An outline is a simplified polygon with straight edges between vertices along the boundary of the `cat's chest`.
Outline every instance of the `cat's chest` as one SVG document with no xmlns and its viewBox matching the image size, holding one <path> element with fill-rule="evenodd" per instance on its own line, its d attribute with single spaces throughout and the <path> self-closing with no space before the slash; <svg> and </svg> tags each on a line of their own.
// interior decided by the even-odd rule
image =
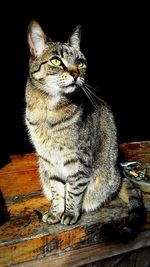
<svg viewBox="0 0 150 267">
<path fill-rule="evenodd" d="M 64 148 L 62 152 L 61 148 L 62 150 L 61 146 L 57 145 L 59 146 L 55 146 L 55 143 L 51 148 L 49 152 L 49 159 L 52 165 L 56 167 L 62 166 L 65 160 L 65 153 Z"/>
<path fill-rule="evenodd" d="M 41 144 L 41 143 L 37 145 L 37 151 L 39 155 L 48 160 L 48 161 L 52 167 L 53 168 L 57 171 L 58 175 L 59 175 L 65 179 L 66 179 L 68 175 L 70 175 L 75 172 L 75 169 L 77 164 L 71 165 L 72 164 L 68 165 L 66 163 L 71 161 L 72 160 L 77 159 L 78 151 L 79 149 L 76 142 L 75 138 L 71 137 L 72 135 L 70 136 L 68 131 L 64 133 L 61 133 L 61 135 L 56 135 L 56 133 L 54 133 L 46 144 Z"/>
<path fill-rule="evenodd" d="M 72 159 L 76 159 L 77 157 L 77 149 L 74 148 L 72 151 L 72 149 L 70 150 L 66 148 L 63 149 L 65 150 L 60 151 L 60 149 L 55 149 L 51 151 L 50 152 L 49 158 L 52 165 L 56 168 L 58 173 L 65 179 L 67 179 L 68 176 L 77 171 L 76 168 L 78 167 L 77 164 L 73 164 L 72 166 L 68 166 L 66 163 L 71 161 Z"/>
</svg>

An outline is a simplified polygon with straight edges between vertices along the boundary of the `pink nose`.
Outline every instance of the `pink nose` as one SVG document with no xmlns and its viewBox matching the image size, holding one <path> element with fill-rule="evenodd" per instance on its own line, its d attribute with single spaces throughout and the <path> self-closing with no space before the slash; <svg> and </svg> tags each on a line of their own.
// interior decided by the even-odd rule
<svg viewBox="0 0 150 267">
<path fill-rule="evenodd" d="M 72 77 L 76 80 L 78 76 L 78 70 L 73 70 L 72 72 L 71 70 L 71 74 L 70 72 L 71 76 L 74 76 Z"/>
<path fill-rule="evenodd" d="M 68 68 L 69 74 L 76 80 L 77 79 L 79 74 L 78 69 L 79 68 L 74 68 L 76 67 L 72 68 Z"/>
</svg>

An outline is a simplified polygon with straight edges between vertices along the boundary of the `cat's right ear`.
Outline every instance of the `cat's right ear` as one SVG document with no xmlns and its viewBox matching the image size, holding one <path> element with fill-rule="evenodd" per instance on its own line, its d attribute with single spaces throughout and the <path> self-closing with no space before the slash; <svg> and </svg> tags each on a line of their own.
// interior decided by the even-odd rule
<svg viewBox="0 0 150 267">
<path fill-rule="evenodd" d="M 27 38 L 31 54 L 34 56 L 38 56 L 38 55 L 42 54 L 43 51 L 46 46 L 46 40 L 47 38 L 41 27 L 37 21 L 35 20 L 33 20 L 29 23 L 27 33 Z"/>
</svg>

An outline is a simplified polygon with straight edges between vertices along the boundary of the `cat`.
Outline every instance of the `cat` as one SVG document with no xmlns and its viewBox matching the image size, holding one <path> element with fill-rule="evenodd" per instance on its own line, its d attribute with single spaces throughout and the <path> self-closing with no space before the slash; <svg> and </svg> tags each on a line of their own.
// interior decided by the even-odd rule
<svg viewBox="0 0 150 267">
<path fill-rule="evenodd" d="M 126 239 L 134 238 L 142 225 L 145 211 L 140 190 L 134 188 L 133 184 L 127 179 L 122 179 L 117 166 L 118 152 L 117 131 L 114 116 L 110 107 L 103 99 L 99 99 L 96 103 L 94 101 L 92 87 L 85 82 L 87 65 L 87 61 L 80 49 L 81 31 L 81 26 L 79 25 L 75 28 L 66 43 L 54 42 L 45 34 L 41 26 L 36 20 L 32 20 L 28 26 L 27 37 L 31 55 L 29 61 L 29 73 L 26 86 L 25 98 L 26 102 L 25 119 L 28 134 L 38 156 L 39 166 L 39 174 L 44 194 L 52 204 L 49 209 L 43 216 L 42 220 L 50 224 L 54 224 L 60 222 L 65 225 L 71 225 L 76 223 L 79 219 L 83 211 L 86 212 L 94 211 L 110 202 L 113 198 L 118 197 L 124 201 L 129 206 L 129 218 L 126 226 L 120 231 L 118 231 L 118 238 Z M 91 96 L 92 103 L 89 102 L 88 96 Z"/>
</svg>

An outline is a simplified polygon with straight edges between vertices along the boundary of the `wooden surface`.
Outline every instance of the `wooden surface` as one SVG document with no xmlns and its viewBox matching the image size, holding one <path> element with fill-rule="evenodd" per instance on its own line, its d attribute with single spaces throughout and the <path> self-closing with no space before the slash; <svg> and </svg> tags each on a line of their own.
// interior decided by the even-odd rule
<svg viewBox="0 0 150 267">
<path fill-rule="evenodd" d="M 48 209 L 49 204 L 42 193 L 37 170 L 37 159 L 34 153 L 24 155 L 10 156 L 10 161 L 0 171 L 0 200 L 1 204 L 0 209 L 0 266 L 45 266 L 59 266 L 63 267 L 72 266 L 79 266 L 103 259 L 129 251 L 150 246 L 150 194 L 144 194 L 144 200 L 147 210 L 147 220 L 142 233 L 133 241 L 126 245 L 119 245 L 109 242 L 104 242 L 101 233 L 101 226 L 115 218 L 118 221 L 123 221 L 127 216 L 127 207 L 121 202 L 115 200 L 111 204 L 97 212 L 83 215 L 78 223 L 72 226 L 64 226 L 59 224 L 49 226 L 41 222 L 39 215 Z M 121 144 L 120 148 L 127 160 L 137 160 L 150 161 L 150 141 L 136 143 Z"/>
<path fill-rule="evenodd" d="M 135 161 L 142 160 L 144 162 L 149 162 L 150 164 L 150 141 L 143 141 L 139 142 L 135 142 L 125 143 L 120 144 L 120 149 L 122 152 L 124 156 L 127 161 Z"/>
<path fill-rule="evenodd" d="M 83 265 L 81 266 L 84 267 L 150 267 L 150 247 L 145 247 L 147 248 L 137 249 L 139 250 L 130 251 L 126 253 L 120 254 L 116 256 L 110 257 L 112 258 L 105 259 L 91 263 Z"/>
</svg>

